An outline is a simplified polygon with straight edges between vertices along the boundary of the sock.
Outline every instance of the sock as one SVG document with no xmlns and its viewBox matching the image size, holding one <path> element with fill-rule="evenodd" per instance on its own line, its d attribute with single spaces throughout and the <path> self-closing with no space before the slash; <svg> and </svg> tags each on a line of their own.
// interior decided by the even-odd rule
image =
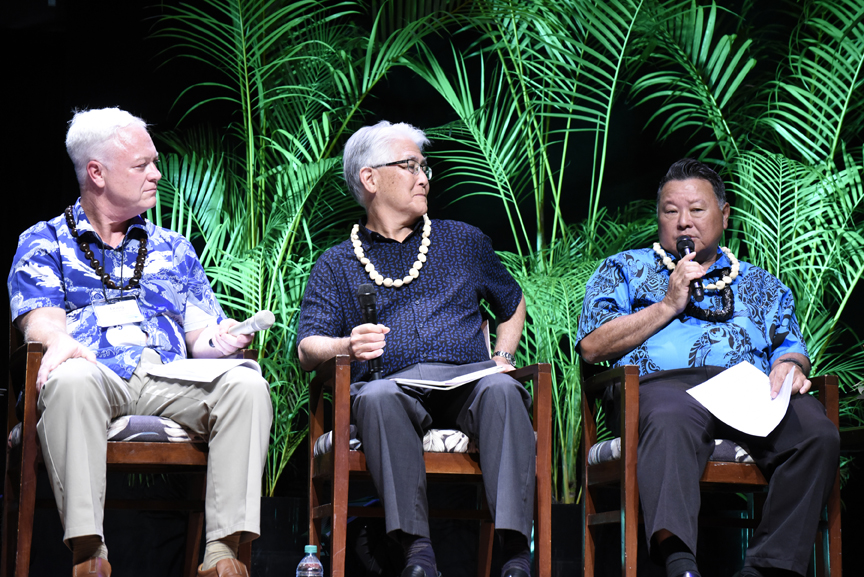
<svg viewBox="0 0 864 577">
<path fill-rule="evenodd" d="M 667 577 L 678 577 L 688 571 L 692 573 L 693 577 L 701 577 L 698 571 L 695 556 L 688 551 L 684 552 L 679 552 L 671 553 L 666 559 L 666 569 Z"/>
<path fill-rule="evenodd" d="M 406 566 L 415 565 L 419 565 L 426 573 L 427 577 L 437 577 L 438 573 L 434 552 L 432 548 L 430 539 L 427 537 L 422 537 L 401 532 L 398 540 L 402 546 L 406 560 Z"/>
<path fill-rule="evenodd" d="M 236 533 L 216 540 L 210 541 L 206 543 L 202 570 L 208 570 L 214 567 L 218 561 L 228 558 L 236 560 L 239 547 L 240 533 Z"/>
<path fill-rule="evenodd" d="M 76 565 L 96 556 L 106 560 L 108 559 L 108 552 L 107 548 L 99 535 L 89 535 L 70 539 L 70 546 L 73 556 L 73 565 Z"/>
<path fill-rule="evenodd" d="M 510 569 L 522 569 L 527 575 L 531 575 L 531 564 L 530 551 L 526 537 L 518 531 L 512 530 L 499 530 L 497 532 L 501 539 L 504 562 L 502 568 L 502 576 Z"/>
</svg>

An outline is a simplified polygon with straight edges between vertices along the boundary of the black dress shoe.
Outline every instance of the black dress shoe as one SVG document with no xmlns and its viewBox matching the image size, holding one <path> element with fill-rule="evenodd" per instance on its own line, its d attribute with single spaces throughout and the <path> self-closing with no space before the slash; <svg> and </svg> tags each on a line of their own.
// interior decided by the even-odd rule
<svg viewBox="0 0 864 577">
<path fill-rule="evenodd" d="M 503 577 L 530 577 L 530 575 L 521 569 L 517 568 L 512 568 L 504 573 Z"/>
<path fill-rule="evenodd" d="M 428 577 L 424 569 L 419 565 L 409 565 L 404 568 L 402 572 L 400 577 Z"/>
</svg>

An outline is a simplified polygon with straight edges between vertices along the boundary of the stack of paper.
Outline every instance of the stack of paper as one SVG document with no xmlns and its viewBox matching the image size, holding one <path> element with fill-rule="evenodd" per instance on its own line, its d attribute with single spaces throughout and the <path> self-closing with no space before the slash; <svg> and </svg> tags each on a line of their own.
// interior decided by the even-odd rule
<svg viewBox="0 0 864 577">
<path fill-rule="evenodd" d="M 505 367 L 497 364 L 496 366 L 481 370 L 462 375 L 446 381 L 438 381 L 398 378 L 392 379 L 399 384 L 423 388 L 442 390 L 448 390 L 456 388 L 467 383 L 475 381 L 486 376 L 504 371 Z"/>
<path fill-rule="evenodd" d="M 786 412 L 791 395 L 792 379 L 793 370 L 789 372 L 777 397 L 772 399 L 769 377 L 753 365 L 745 361 L 726 370 L 698 386 L 692 388 L 687 391 L 717 418 L 734 428 L 750 435 L 765 437 L 779 424 Z"/>
</svg>

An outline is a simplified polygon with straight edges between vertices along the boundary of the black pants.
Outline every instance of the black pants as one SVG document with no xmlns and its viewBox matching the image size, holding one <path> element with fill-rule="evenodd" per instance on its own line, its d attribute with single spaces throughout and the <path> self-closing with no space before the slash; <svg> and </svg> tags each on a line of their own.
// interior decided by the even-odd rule
<svg viewBox="0 0 864 577">
<path fill-rule="evenodd" d="M 530 396 L 521 384 L 505 374 L 493 374 L 473 383 L 448 391 L 432 391 L 403 387 L 388 379 L 352 384 L 352 412 L 362 441 L 368 469 L 384 506 L 387 531 L 401 530 L 412 535 L 429 536 L 425 468 L 421 436 L 428 428 L 458 428 L 477 442 L 486 496 L 497 529 L 517 530 L 530 539 L 533 514 L 536 456 L 535 437 L 527 409 L 531 404 Z M 402 377 L 432 380 L 443 380 L 490 366 L 492 361 L 462 367 L 437 364 L 415 365 L 397 374 Z"/>
<path fill-rule="evenodd" d="M 679 538 L 696 554 L 697 520 L 700 504 L 699 480 L 718 438 L 732 440 L 746 449 L 770 482 L 762 519 L 754 534 L 746 555 L 745 566 L 781 568 L 802 574 L 806 571 L 820 516 L 834 482 L 839 462 L 839 432 L 826 416 L 823 405 L 811 395 L 793 395 L 786 415 L 775 430 L 765 438 L 743 434 L 720 421 L 685 391 L 721 372 L 716 366 L 654 373 L 640 379 L 640 421 L 637 474 L 647 537 L 651 538 L 659 530 L 666 529 Z"/>
</svg>

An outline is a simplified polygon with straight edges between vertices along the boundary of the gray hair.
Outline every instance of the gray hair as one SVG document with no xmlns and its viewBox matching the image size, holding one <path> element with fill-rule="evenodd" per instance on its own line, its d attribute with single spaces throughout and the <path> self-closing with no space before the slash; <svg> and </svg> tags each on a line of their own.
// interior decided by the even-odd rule
<svg viewBox="0 0 864 577">
<path fill-rule="evenodd" d="M 421 152 L 430 142 L 423 131 L 407 123 L 392 124 L 388 121 L 383 120 L 372 126 L 367 126 L 360 129 L 352 135 L 346 143 L 343 155 L 343 174 L 350 191 L 359 204 L 365 208 L 363 194 L 365 189 L 360 179 L 360 172 L 362 168 L 394 161 L 400 159 L 390 158 L 391 151 L 390 146 L 393 141 L 406 138 L 412 140 Z"/>
<path fill-rule="evenodd" d="M 109 108 L 76 111 L 70 122 L 66 137 L 66 144 L 67 152 L 74 166 L 79 185 L 83 187 L 87 177 L 87 164 L 92 160 L 96 160 L 105 164 L 113 157 L 114 149 L 123 147 L 125 143 L 121 130 L 130 126 L 139 126 L 147 130 L 147 124 L 141 119 L 121 109 L 115 107 Z"/>
</svg>

